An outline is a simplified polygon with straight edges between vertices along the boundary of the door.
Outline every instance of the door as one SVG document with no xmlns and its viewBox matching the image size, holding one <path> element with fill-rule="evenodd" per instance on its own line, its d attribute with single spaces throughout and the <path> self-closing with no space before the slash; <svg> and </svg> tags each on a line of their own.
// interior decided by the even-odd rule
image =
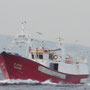
<svg viewBox="0 0 90 90">
<path fill-rule="evenodd" d="M 54 70 L 58 71 L 58 63 L 50 63 L 50 68 Z"/>
</svg>

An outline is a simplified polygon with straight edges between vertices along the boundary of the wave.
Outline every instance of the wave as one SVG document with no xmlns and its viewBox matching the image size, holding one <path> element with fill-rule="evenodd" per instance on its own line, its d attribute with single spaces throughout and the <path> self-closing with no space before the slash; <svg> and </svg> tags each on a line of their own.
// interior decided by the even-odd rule
<svg viewBox="0 0 90 90">
<path fill-rule="evenodd" d="M 89 86 L 90 86 L 90 83 L 85 84 Z"/>
<path fill-rule="evenodd" d="M 39 81 L 29 79 L 27 80 L 14 79 L 9 79 L 5 80 L 0 80 L 0 85 L 14 85 L 27 84 L 39 84 Z"/>
<path fill-rule="evenodd" d="M 40 83 L 43 85 L 47 84 L 52 85 L 59 85 L 56 83 L 54 83 L 49 80 L 47 80 L 43 82 Z"/>
<path fill-rule="evenodd" d="M 72 85 L 74 84 L 69 84 L 57 83 L 59 84 L 53 83 L 49 80 L 43 81 L 45 82 L 41 82 L 34 80 L 28 79 L 28 80 L 14 79 L 8 79 L 6 80 L 0 80 L 0 85 L 54 85 L 58 87 L 76 87 L 81 85 L 82 84 L 78 84 Z M 89 83 L 89 85 L 90 85 L 90 84 Z"/>
<path fill-rule="evenodd" d="M 27 84 L 32 85 L 30 84 L 34 85 L 39 84 L 44 85 L 48 84 L 49 85 L 58 85 L 55 83 L 53 83 L 49 80 L 43 81 L 45 82 L 40 82 L 36 80 L 26 79 L 28 80 L 15 79 L 8 79 L 6 80 L 0 80 L 0 85 L 29 85 Z"/>
</svg>

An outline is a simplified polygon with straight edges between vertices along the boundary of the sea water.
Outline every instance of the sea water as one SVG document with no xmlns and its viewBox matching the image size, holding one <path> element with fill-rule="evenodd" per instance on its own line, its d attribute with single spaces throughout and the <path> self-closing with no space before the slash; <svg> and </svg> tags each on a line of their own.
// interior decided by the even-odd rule
<svg viewBox="0 0 90 90">
<path fill-rule="evenodd" d="M 48 80 L 44 82 L 40 83 L 39 82 L 34 80 L 34 81 L 30 79 L 26 80 L 18 80 L 20 79 L 16 80 L 4 80 L 3 76 L 4 75 L 0 74 L 0 90 L 90 90 L 90 77 L 88 78 L 86 83 L 84 84 L 78 84 L 74 85 L 70 84 L 61 84 L 63 83 L 58 84 L 52 83 Z"/>
</svg>

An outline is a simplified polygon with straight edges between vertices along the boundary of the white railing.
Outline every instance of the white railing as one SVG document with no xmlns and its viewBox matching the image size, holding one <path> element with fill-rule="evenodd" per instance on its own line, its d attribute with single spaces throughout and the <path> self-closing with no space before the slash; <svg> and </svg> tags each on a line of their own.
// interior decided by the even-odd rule
<svg viewBox="0 0 90 90">
<path fill-rule="evenodd" d="M 71 61 L 67 61 L 67 60 L 66 58 L 63 62 L 70 64 L 74 64 L 83 63 L 88 63 L 88 60 L 84 58 L 78 59 L 80 58 L 76 59 L 71 58 Z"/>
<path fill-rule="evenodd" d="M 84 58 L 80 59 L 73 59 L 73 62 L 78 63 L 88 63 L 88 60 Z"/>
</svg>

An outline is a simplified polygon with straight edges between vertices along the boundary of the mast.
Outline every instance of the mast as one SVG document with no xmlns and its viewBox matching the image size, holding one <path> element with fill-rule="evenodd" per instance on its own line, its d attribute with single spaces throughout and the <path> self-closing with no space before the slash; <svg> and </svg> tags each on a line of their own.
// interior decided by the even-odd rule
<svg viewBox="0 0 90 90">
<path fill-rule="evenodd" d="M 25 26 L 28 23 L 25 21 L 21 23 L 21 30 L 20 31 L 22 32 L 16 35 L 10 46 L 8 48 L 7 50 L 8 52 L 12 52 L 12 50 L 16 46 L 18 45 L 18 47 L 21 47 L 21 44 L 25 44 L 26 47 L 25 55 L 27 57 L 28 54 L 28 51 L 29 51 L 29 47 L 32 48 L 32 39 L 30 38 L 30 35 L 25 33 Z M 20 45 L 20 46 L 19 46 Z"/>
<path fill-rule="evenodd" d="M 44 41 L 44 40 L 40 38 L 41 43 L 40 48 L 40 49 L 44 49 L 45 46 Z M 44 34 L 40 32 L 35 32 L 40 36 Z"/>
<path fill-rule="evenodd" d="M 61 55 L 62 53 L 61 57 L 62 55 L 62 60 L 65 60 L 65 53 L 62 43 L 63 40 L 65 40 L 60 37 L 57 38 L 58 42 L 58 48 L 60 48 L 62 52 Z"/>
</svg>

